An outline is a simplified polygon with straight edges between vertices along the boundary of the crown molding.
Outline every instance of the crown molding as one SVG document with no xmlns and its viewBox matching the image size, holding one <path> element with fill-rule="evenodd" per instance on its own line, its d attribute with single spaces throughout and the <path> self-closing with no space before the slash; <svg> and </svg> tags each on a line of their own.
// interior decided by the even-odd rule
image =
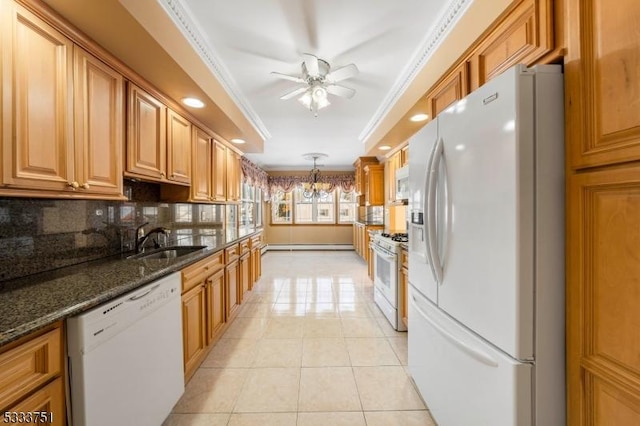
<svg viewBox="0 0 640 426">
<path fill-rule="evenodd" d="M 433 55 L 444 39 L 449 33 L 469 7 L 473 0 L 452 0 L 445 12 L 429 34 L 425 38 L 423 42 L 414 54 L 412 59 L 400 74 L 393 86 L 370 120 L 360 134 L 358 138 L 363 145 L 379 125 L 382 120 L 389 112 L 426 64 Z"/>
<path fill-rule="evenodd" d="M 264 140 L 271 138 L 271 135 L 264 123 L 241 92 L 237 84 L 216 53 L 214 48 L 207 42 L 195 21 L 191 17 L 187 8 L 184 7 L 183 0 L 158 0 L 158 2 L 163 8 L 179 30 L 188 41 L 200 57 L 234 102 L 252 124 L 252 125 Z"/>
</svg>

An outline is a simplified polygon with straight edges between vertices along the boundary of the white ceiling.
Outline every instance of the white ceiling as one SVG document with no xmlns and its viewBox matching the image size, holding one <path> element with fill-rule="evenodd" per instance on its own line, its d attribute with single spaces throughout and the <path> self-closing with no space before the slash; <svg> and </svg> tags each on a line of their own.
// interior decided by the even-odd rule
<svg viewBox="0 0 640 426">
<path fill-rule="evenodd" d="M 263 153 L 246 154 L 251 159 L 266 170 L 307 169 L 312 164 L 302 156 L 309 152 L 323 152 L 329 156 L 322 163 L 329 169 L 349 169 L 356 158 L 365 154 L 364 141 L 425 62 L 426 58 L 471 3 L 467 0 L 168 0 L 158 0 L 169 16 L 241 108 L 265 140 Z M 353 63 L 361 70 L 358 75 L 341 83 L 358 91 L 352 100 L 329 95 L 331 105 L 321 110 L 316 118 L 295 99 L 284 101 L 278 98 L 296 87 L 296 83 L 279 79 L 271 75 L 272 71 L 300 76 L 303 53 L 311 53 L 329 62 L 333 69 Z"/>
</svg>

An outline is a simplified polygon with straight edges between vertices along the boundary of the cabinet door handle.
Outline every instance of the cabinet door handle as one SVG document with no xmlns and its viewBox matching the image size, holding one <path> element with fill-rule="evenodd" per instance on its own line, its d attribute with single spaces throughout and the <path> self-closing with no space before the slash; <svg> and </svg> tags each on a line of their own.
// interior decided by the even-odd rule
<svg viewBox="0 0 640 426">
<path fill-rule="evenodd" d="M 74 190 L 78 188 L 80 186 L 78 182 L 74 181 L 70 182 L 66 185 Z"/>
<path fill-rule="evenodd" d="M 161 177 L 165 177 L 166 176 L 165 172 L 160 172 Z"/>
<path fill-rule="evenodd" d="M 90 189 L 90 184 L 88 183 L 84 183 L 82 186 L 83 189 Z"/>
</svg>

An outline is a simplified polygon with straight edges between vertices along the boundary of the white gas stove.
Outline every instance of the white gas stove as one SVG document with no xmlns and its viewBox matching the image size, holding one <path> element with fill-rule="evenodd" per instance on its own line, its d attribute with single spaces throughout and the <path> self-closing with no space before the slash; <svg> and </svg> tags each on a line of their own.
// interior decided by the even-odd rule
<svg viewBox="0 0 640 426">
<path fill-rule="evenodd" d="M 392 234 L 384 233 L 374 234 L 374 244 L 379 247 L 390 252 L 394 253 L 399 254 L 401 250 L 401 244 L 408 242 L 408 234 L 404 233 L 396 233 Z"/>
<path fill-rule="evenodd" d="M 408 234 L 390 234 L 383 233 L 374 235 L 372 246 L 374 253 L 374 300 L 396 331 L 406 331 L 406 327 L 400 317 L 400 314 L 398 309 L 400 292 L 398 291 L 399 277 L 401 264 L 399 258 L 401 250 L 401 244 L 408 241 Z"/>
</svg>

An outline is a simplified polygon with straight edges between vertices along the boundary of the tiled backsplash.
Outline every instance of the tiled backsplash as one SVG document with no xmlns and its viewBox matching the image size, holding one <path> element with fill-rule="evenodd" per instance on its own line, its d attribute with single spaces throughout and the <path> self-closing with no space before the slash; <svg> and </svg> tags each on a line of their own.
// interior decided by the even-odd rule
<svg viewBox="0 0 640 426">
<path fill-rule="evenodd" d="M 184 238 L 190 238 L 194 228 L 205 228 L 209 231 L 217 229 L 223 230 L 225 226 L 225 205 L 167 203 L 159 202 L 156 186 L 151 184 L 130 183 L 126 192 L 131 194 L 132 201 L 65 200 L 11 198 L 0 198 L 0 282 L 11 279 L 114 255 L 133 249 L 136 227 L 148 221 L 145 231 L 161 226 L 172 230 L 169 237 L 169 242 Z"/>
</svg>

